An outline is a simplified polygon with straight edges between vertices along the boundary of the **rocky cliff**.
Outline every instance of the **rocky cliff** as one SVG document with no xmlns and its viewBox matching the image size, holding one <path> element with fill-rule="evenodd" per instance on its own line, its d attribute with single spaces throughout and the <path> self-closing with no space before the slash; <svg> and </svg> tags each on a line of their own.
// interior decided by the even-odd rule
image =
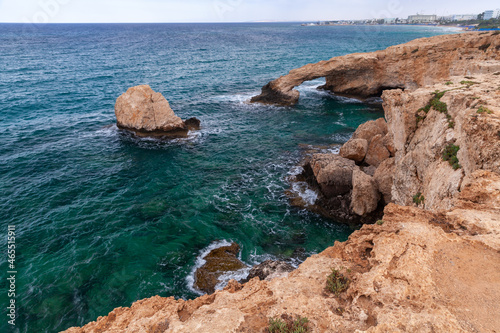
<svg viewBox="0 0 500 333">
<path fill-rule="evenodd" d="M 390 47 L 385 50 L 368 53 L 351 54 L 304 66 L 293 70 L 288 74 L 270 82 L 262 88 L 262 93 L 252 98 L 252 102 L 283 105 L 292 105 L 298 102 L 299 93 L 295 88 L 304 82 L 322 77 L 326 78 L 326 84 L 322 88 L 338 94 L 357 97 L 380 96 L 384 90 L 397 88 L 406 89 L 413 89 L 438 82 L 453 76 L 466 76 L 476 74 L 492 73 L 500 70 L 500 35 L 484 32 L 440 36 L 418 39 L 405 44 Z"/>
<path fill-rule="evenodd" d="M 129 308 L 117 308 L 108 315 L 81 328 L 70 328 L 67 333 L 114 332 L 265 332 L 270 319 L 284 314 L 307 317 L 310 332 L 499 332 L 500 325 L 500 71 L 489 74 L 476 74 L 466 77 L 449 75 L 431 85 L 412 90 L 390 90 L 383 93 L 387 135 L 393 142 L 380 140 L 385 129 L 381 121 L 382 133 L 372 133 L 370 141 L 376 140 L 389 151 L 389 156 L 379 163 L 374 175 L 356 164 L 365 160 L 370 144 L 365 136 L 357 135 L 342 154 L 350 157 L 341 170 L 332 175 L 325 171 L 322 179 L 352 183 L 354 178 L 383 177 L 384 186 L 374 183 L 385 206 L 383 218 L 373 225 L 365 225 L 350 236 L 348 241 L 339 243 L 308 259 L 286 277 L 262 281 L 257 277 L 244 284 L 232 280 L 224 290 L 189 301 L 158 297 L 138 301 Z M 480 39 L 498 42 L 497 35 L 476 33 L 442 38 L 456 42 L 462 36 L 465 44 Z M 430 44 L 427 39 L 411 43 L 421 49 Z M 317 162 L 319 166 L 338 157 L 322 156 Z M 335 196 L 335 187 L 325 187 L 325 191 Z M 393 176 L 388 188 L 384 174 Z M 470 68 L 482 66 L 470 61 Z M 370 124 L 362 127 L 379 131 Z M 490 52 L 491 45 L 480 52 Z M 498 54 L 489 53 L 492 58 L 497 59 Z"/>
</svg>

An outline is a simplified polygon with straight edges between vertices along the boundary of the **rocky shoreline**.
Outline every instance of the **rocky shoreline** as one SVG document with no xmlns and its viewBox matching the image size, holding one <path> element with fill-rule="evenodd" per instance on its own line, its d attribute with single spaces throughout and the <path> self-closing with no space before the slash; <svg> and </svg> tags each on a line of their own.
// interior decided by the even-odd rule
<svg viewBox="0 0 500 333">
<path fill-rule="evenodd" d="M 381 87 L 406 89 L 383 89 L 382 95 L 385 119 L 363 124 L 337 154 L 315 154 L 305 164 L 303 177 L 320 191 L 323 198 L 332 202 L 325 210 L 334 216 L 339 208 L 346 212 L 345 219 L 369 217 L 371 222 L 352 234 L 346 242 L 338 242 L 321 253 L 310 257 L 295 270 L 282 277 L 261 279 L 259 273 L 244 285 L 232 280 L 224 290 L 189 301 L 157 296 L 136 302 L 129 308 L 118 308 L 81 328 L 71 328 L 65 332 L 265 332 L 270 318 L 287 315 L 307 317 L 311 332 L 498 332 L 500 322 L 500 159 L 500 35 L 493 33 L 471 33 L 421 39 L 377 53 L 353 56 L 312 65 L 291 72 L 290 77 L 272 82 L 273 97 L 263 101 L 282 104 L 283 99 L 275 99 L 285 94 L 289 101 L 296 101 L 293 87 L 299 82 L 318 77 L 317 67 L 328 68 L 327 85 L 334 83 L 334 75 L 340 75 L 333 91 L 355 92 L 370 83 L 365 94 L 378 93 Z M 349 281 L 345 287 L 334 292 L 327 286 L 333 270 Z M 366 70 L 365 61 L 374 66 L 365 76 L 346 86 L 346 74 Z M 406 65 L 394 66 L 394 62 L 376 62 L 401 56 Z M 383 80 L 370 76 L 374 69 L 387 72 Z M 385 84 L 393 77 L 393 84 Z M 342 61 L 342 70 L 336 65 Z M 382 215 L 370 217 L 373 212 Z"/>
</svg>

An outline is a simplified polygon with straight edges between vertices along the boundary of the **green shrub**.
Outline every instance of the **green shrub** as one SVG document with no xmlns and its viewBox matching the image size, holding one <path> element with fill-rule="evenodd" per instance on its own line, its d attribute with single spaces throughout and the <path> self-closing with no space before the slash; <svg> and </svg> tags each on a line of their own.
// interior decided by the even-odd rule
<svg viewBox="0 0 500 333">
<path fill-rule="evenodd" d="M 383 225 L 385 221 L 381 220 L 379 220 L 375 223 L 378 225 Z"/>
<path fill-rule="evenodd" d="M 327 278 L 326 285 L 326 289 L 331 292 L 338 296 L 343 292 L 347 290 L 349 286 L 350 282 L 350 280 L 346 277 L 338 270 L 334 268 L 333 270 L 332 268 L 332 272 Z"/>
<path fill-rule="evenodd" d="M 477 113 L 481 114 L 483 113 L 492 114 L 493 112 L 489 109 L 483 106 L 480 106 L 477 111 Z"/>
<path fill-rule="evenodd" d="M 420 121 L 424 120 L 426 116 L 421 114 L 422 110 L 426 115 L 431 109 L 431 108 L 446 115 L 448 120 L 448 127 L 453 128 L 455 124 L 452 120 L 451 116 L 448 112 L 448 108 L 446 103 L 439 101 L 444 95 L 447 91 L 441 91 L 437 90 L 431 94 L 433 94 L 433 96 L 430 100 L 427 105 L 419 109 L 415 115 L 416 117 L 416 123 L 418 127 Z"/>
<path fill-rule="evenodd" d="M 446 146 L 442 154 L 442 157 L 444 161 L 448 161 L 451 166 L 452 166 L 454 170 L 461 168 L 461 166 L 458 159 L 457 154 L 460 148 L 457 146 L 453 144 L 448 144 L 450 145 Z"/>
<path fill-rule="evenodd" d="M 476 82 L 465 80 L 462 81 L 460 81 L 460 84 L 467 85 L 465 86 L 469 87 L 473 85 L 478 83 Z"/>
<path fill-rule="evenodd" d="M 425 197 L 421 194 L 423 193 L 419 192 L 417 194 L 413 196 L 413 201 L 418 207 L 421 203 L 425 202 Z"/>
<path fill-rule="evenodd" d="M 452 81 L 448 81 L 444 84 L 447 85 L 451 85 L 454 83 Z"/>
<path fill-rule="evenodd" d="M 291 316 L 285 314 L 278 318 L 269 318 L 269 325 L 267 329 L 268 333 L 305 333 L 310 331 L 308 324 L 309 322 L 308 318 L 299 316 L 295 319 Z"/>
</svg>

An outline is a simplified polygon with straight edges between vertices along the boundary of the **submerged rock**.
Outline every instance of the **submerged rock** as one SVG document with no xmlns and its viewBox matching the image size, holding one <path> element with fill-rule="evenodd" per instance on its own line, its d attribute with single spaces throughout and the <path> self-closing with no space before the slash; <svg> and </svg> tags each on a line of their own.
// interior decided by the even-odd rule
<svg viewBox="0 0 500 333">
<path fill-rule="evenodd" d="M 115 113 L 117 120 L 117 126 L 122 129 L 126 129 L 131 131 L 140 136 L 169 137 L 186 137 L 189 129 L 199 129 L 200 125 L 200 121 L 195 118 L 190 118 L 186 124 L 180 117 L 175 115 L 168 102 L 162 94 L 154 91 L 147 85 L 138 85 L 129 89 L 117 99 L 115 106 Z"/>
<path fill-rule="evenodd" d="M 223 274 L 227 272 L 236 271 L 248 266 L 237 258 L 240 248 L 238 244 L 233 242 L 231 245 L 217 248 L 213 250 L 203 258 L 206 262 L 203 266 L 197 269 L 195 273 L 195 277 L 194 288 L 198 289 L 209 294 L 213 293 L 217 284 L 220 282 L 218 278 Z"/>
</svg>

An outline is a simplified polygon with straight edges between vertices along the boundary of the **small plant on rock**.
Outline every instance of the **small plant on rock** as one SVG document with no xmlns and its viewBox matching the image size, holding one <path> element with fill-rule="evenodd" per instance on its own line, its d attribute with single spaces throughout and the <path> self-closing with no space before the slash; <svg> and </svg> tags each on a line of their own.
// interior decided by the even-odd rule
<svg viewBox="0 0 500 333">
<path fill-rule="evenodd" d="M 466 87 L 468 88 L 472 86 L 472 85 L 477 84 L 477 82 L 466 80 L 464 80 L 460 82 L 460 84 L 468 86 Z"/>
<path fill-rule="evenodd" d="M 306 333 L 310 331 L 308 324 L 309 322 L 308 318 L 299 316 L 295 318 L 284 313 L 281 317 L 275 318 L 269 318 L 269 325 L 266 332 L 273 333 Z"/>
<path fill-rule="evenodd" d="M 378 225 L 383 225 L 385 221 L 381 220 L 379 220 L 375 223 Z"/>
<path fill-rule="evenodd" d="M 326 285 L 326 289 L 331 292 L 338 296 L 343 292 L 347 290 L 349 286 L 350 282 L 351 281 L 338 270 L 334 268 L 333 270 L 332 268 L 332 272 L 327 278 Z"/>
<path fill-rule="evenodd" d="M 452 81 L 448 81 L 444 84 L 447 85 L 451 85 L 454 83 Z"/>
<path fill-rule="evenodd" d="M 477 111 L 477 113 L 481 114 L 483 113 L 492 114 L 493 112 L 489 109 L 483 106 L 480 106 Z"/>
<path fill-rule="evenodd" d="M 426 202 L 425 201 L 425 197 L 421 194 L 423 193 L 419 192 L 417 194 L 413 196 L 413 202 L 418 206 L 422 203 Z"/>
<path fill-rule="evenodd" d="M 448 144 L 450 145 L 446 146 L 442 154 L 442 157 L 444 161 L 448 161 L 451 166 L 452 166 L 454 170 L 461 168 L 461 166 L 458 159 L 457 154 L 460 148 L 459 146 L 452 144 Z"/>
</svg>

